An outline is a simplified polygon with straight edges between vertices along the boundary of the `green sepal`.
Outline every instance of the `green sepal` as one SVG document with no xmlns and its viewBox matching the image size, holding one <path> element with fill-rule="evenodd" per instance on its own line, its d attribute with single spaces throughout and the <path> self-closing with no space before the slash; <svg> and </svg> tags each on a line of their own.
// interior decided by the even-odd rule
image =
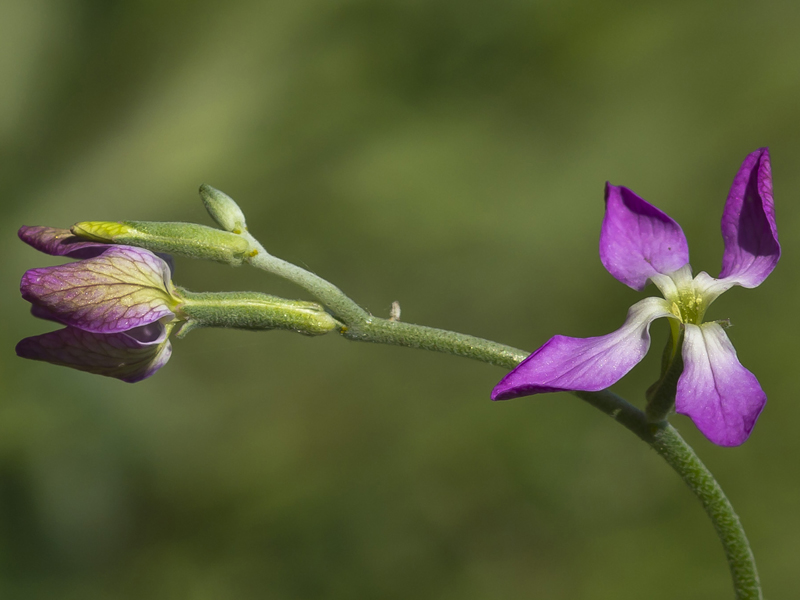
<svg viewBox="0 0 800 600">
<path fill-rule="evenodd" d="M 216 292 L 196 293 L 180 289 L 184 301 L 179 308 L 182 317 L 187 319 L 187 323 L 179 333 L 179 337 L 185 336 L 190 330 L 200 327 L 217 327 L 256 330 L 285 329 L 312 336 L 324 334 L 342 327 L 321 305 L 311 302 L 291 300 L 256 292 Z"/>
<path fill-rule="evenodd" d="M 649 422 L 656 423 L 663 421 L 673 412 L 677 390 L 677 385 L 684 366 L 681 352 L 684 335 L 683 329 L 676 323 L 668 340 L 662 355 L 661 374 L 659 380 L 649 387 L 645 394 L 647 401 L 645 413 Z"/>
<path fill-rule="evenodd" d="M 122 222 L 79 222 L 71 228 L 72 233 L 85 239 L 107 243 L 122 244 L 140 247 L 156 252 L 161 252 L 220 262 L 236 266 L 240 265 L 250 251 L 250 245 L 245 239 L 236 234 L 196 224 L 179 222 L 161 222 L 126 221 Z"/>
</svg>

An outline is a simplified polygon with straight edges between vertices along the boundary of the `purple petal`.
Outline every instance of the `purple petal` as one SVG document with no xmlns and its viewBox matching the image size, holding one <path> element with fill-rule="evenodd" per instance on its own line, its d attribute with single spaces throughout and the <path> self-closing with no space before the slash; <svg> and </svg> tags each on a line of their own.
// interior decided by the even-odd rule
<svg viewBox="0 0 800 600">
<path fill-rule="evenodd" d="M 626 320 L 621 328 L 606 336 L 582 339 L 556 335 L 516 367 L 492 391 L 492 400 L 501 400 L 545 392 L 574 390 L 597 391 L 611 386 L 632 369 L 645 356 L 650 344 L 649 326 L 654 319 L 662 317 L 673 317 L 667 302 L 660 298 L 645 298 L 629 308 Z"/>
<path fill-rule="evenodd" d="M 684 370 L 678 382 L 676 400 L 676 411 L 690 417 L 703 434 L 713 443 L 723 446 L 736 446 L 742 444 L 749 436 L 766 402 L 766 397 L 755 376 L 739 363 L 735 350 L 722 327 L 717 323 L 712 322 L 701 325 L 686 325 L 682 352 L 684 364 Z"/>
<path fill-rule="evenodd" d="M 110 245 L 101 243 L 85 241 L 71 233 L 70 229 L 61 229 L 42 226 L 22 226 L 18 232 L 19 238 L 39 251 L 56 256 L 67 256 L 72 258 L 83 259 L 95 257 L 104 251 Z"/>
<path fill-rule="evenodd" d="M 747 156 L 735 178 L 729 193 L 723 214 L 721 225 L 725 248 L 720 278 L 728 278 L 745 288 L 757 287 L 774 269 L 780 257 L 781 249 L 779 244 L 775 219 L 770 160 L 768 149 L 763 147 Z"/>
<path fill-rule="evenodd" d="M 105 334 L 88 332 L 72 327 L 24 339 L 17 344 L 16 351 L 18 356 L 73 368 L 96 374 L 117 378 L 130 383 L 139 381 L 152 375 L 167 362 L 171 354 L 171 345 L 167 337 L 167 333 L 163 325 L 157 324 L 160 328 L 158 336 L 149 335 L 152 340 L 146 343 L 135 339 L 136 332 Z"/>
<path fill-rule="evenodd" d="M 169 279 L 169 268 L 165 262 L 147 250 L 125 246 L 107 246 L 102 254 L 90 259 L 59 266 L 28 270 L 22 278 L 21 287 L 23 298 L 46 310 L 49 318 L 88 331 L 100 333 L 115 333 L 148 324 L 173 314 L 172 309 L 175 304 Z"/>
<path fill-rule="evenodd" d="M 42 226 L 23 226 L 18 230 L 18 235 L 22 240 L 41 252 L 57 256 L 66 256 L 77 259 L 86 259 L 96 257 L 110 247 L 111 244 L 87 241 L 75 235 L 68 229 L 61 229 Z M 174 273 L 174 260 L 170 254 L 157 252 L 155 254 L 165 261 L 168 265 L 171 273 Z"/>
<path fill-rule="evenodd" d="M 658 274 L 668 274 L 684 266 L 689 260 L 688 244 L 679 225 L 667 215 L 641 198 L 629 189 L 607 183 L 605 194 L 606 210 L 601 230 L 600 245 L 600 255 L 603 265 L 616 279 L 634 289 L 641 291 L 646 286 L 648 279 Z"/>
</svg>

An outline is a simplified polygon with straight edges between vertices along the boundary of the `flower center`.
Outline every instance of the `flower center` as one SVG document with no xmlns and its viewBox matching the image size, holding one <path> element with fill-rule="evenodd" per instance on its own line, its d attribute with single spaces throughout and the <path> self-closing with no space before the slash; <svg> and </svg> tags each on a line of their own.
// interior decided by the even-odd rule
<svg viewBox="0 0 800 600">
<path fill-rule="evenodd" d="M 701 295 L 698 295 L 693 288 L 689 289 L 679 290 L 677 298 L 667 298 L 672 301 L 671 310 L 683 323 L 700 325 L 706 310 L 708 306 Z"/>
<path fill-rule="evenodd" d="M 682 323 L 700 325 L 707 309 L 716 296 L 710 296 L 699 282 L 692 278 L 691 268 L 688 264 L 680 269 L 668 275 L 661 275 L 654 277 L 653 281 L 663 294 L 666 300 L 670 302 L 670 310 Z"/>
</svg>

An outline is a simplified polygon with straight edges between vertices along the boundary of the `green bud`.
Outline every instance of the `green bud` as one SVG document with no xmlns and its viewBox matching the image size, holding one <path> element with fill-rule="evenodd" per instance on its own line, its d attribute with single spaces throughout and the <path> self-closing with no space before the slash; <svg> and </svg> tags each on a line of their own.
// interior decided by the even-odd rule
<svg viewBox="0 0 800 600">
<path fill-rule="evenodd" d="M 145 248 L 152 251 L 186 256 L 199 259 L 211 260 L 237 266 L 241 264 L 250 251 L 249 242 L 236 234 L 196 224 L 177 222 L 154 222 L 126 221 L 124 222 L 79 222 L 71 228 L 72 233 L 82 238 L 105 243 L 123 244 Z"/>
<path fill-rule="evenodd" d="M 205 207 L 209 214 L 219 226 L 229 232 L 239 234 L 246 230 L 245 216 L 235 201 L 227 195 L 220 191 L 206 184 L 202 184 L 199 190 L 200 195 Z"/>
<path fill-rule="evenodd" d="M 317 303 L 291 300 L 256 292 L 218 292 L 196 293 L 180 289 L 183 301 L 178 310 L 188 322 L 181 332 L 182 336 L 195 327 L 220 327 L 253 330 L 266 330 L 279 329 L 290 330 L 307 335 L 320 335 L 341 327 L 339 323 Z"/>
</svg>

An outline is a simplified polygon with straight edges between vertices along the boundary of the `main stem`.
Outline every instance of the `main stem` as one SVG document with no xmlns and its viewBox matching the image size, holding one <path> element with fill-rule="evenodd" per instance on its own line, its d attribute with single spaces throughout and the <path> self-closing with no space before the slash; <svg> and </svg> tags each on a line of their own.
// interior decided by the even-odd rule
<svg viewBox="0 0 800 600">
<path fill-rule="evenodd" d="M 598 392 L 571 392 L 576 396 L 610 416 L 651 446 L 679 475 L 700 501 L 718 533 L 728 559 L 737 600 L 763 600 L 761 588 L 753 554 L 740 521 L 727 497 L 710 472 L 676 430 L 664 420 L 652 423 L 645 413 L 610 391 L 605 390 Z M 379 318 L 370 315 L 331 283 L 299 267 L 270 255 L 248 232 L 242 235 L 249 240 L 256 253 L 248 260 L 253 266 L 278 275 L 296 283 L 312 294 L 346 325 L 341 331 L 344 337 L 353 340 L 420 348 L 467 357 L 509 369 L 514 368 L 528 356 L 528 352 L 487 340 L 455 332 Z"/>
<path fill-rule="evenodd" d="M 652 424 L 644 413 L 608 390 L 597 392 L 572 392 L 578 397 L 612 417 L 650 445 L 679 475 L 701 502 L 713 524 L 723 545 L 731 572 L 736 598 L 740 600 L 762 600 L 763 596 L 753 553 L 739 518 L 727 497 L 711 473 L 674 427 L 665 421 Z"/>
</svg>

